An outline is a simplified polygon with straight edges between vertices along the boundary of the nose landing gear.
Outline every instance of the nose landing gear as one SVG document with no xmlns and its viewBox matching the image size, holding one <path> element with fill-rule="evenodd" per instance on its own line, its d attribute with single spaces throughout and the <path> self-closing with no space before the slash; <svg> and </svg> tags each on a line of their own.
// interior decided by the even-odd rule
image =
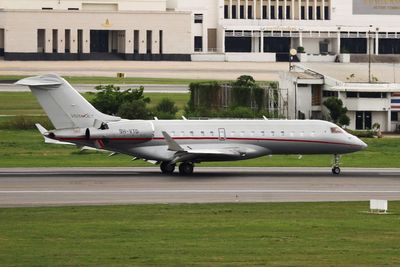
<svg viewBox="0 0 400 267">
<path fill-rule="evenodd" d="M 336 154 L 334 156 L 334 160 L 332 168 L 332 173 L 335 175 L 339 175 L 341 171 L 340 166 L 339 168 L 340 162 L 340 155 Z"/>
</svg>

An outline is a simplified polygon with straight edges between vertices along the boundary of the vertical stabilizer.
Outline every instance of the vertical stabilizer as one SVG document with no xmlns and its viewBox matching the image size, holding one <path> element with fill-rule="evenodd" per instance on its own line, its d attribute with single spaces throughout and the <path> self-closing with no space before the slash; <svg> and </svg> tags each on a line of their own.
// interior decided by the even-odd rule
<svg viewBox="0 0 400 267">
<path fill-rule="evenodd" d="M 29 86 L 30 89 L 46 113 L 56 129 L 92 127 L 95 123 L 95 121 L 107 122 L 120 120 L 120 118 L 104 114 L 97 110 L 83 97 L 64 79 L 57 75 L 53 74 L 31 77 L 20 80 L 15 84 Z"/>
</svg>

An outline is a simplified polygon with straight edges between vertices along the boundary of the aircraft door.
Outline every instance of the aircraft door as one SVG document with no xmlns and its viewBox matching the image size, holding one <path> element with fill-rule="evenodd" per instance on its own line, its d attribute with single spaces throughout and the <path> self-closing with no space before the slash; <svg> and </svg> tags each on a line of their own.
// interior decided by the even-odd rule
<svg viewBox="0 0 400 267">
<path fill-rule="evenodd" d="M 219 135 L 219 140 L 221 141 L 225 141 L 226 137 L 225 130 L 224 128 L 220 128 L 218 129 Z"/>
</svg>

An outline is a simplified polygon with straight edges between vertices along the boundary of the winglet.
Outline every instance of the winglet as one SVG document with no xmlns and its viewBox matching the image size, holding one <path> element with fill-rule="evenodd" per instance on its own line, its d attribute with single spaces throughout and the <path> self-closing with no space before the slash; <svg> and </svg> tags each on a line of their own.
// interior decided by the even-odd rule
<svg viewBox="0 0 400 267">
<path fill-rule="evenodd" d="M 181 151 L 185 151 L 176 141 L 172 139 L 172 138 L 167 132 L 163 131 L 162 132 L 162 133 L 166 142 L 168 146 L 168 150 L 173 151 L 177 151 L 177 152 Z"/>
</svg>

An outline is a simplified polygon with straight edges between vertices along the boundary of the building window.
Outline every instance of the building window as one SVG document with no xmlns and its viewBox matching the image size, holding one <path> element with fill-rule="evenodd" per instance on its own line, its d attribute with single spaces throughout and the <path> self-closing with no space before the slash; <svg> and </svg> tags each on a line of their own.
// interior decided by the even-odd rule
<svg viewBox="0 0 400 267">
<path fill-rule="evenodd" d="M 386 98 L 386 93 L 378 92 L 360 92 L 359 95 L 360 98 Z"/>
<path fill-rule="evenodd" d="M 286 6 L 286 19 L 290 19 L 291 17 L 291 6 Z"/>
<path fill-rule="evenodd" d="M 325 18 L 323 19 L 328 20 L 330 19 L 329 14 L 329 7 L 325 6 L 324 8 L 324 12 Z"/>
<path fill-rule="evenodd" d="M 284 7 L 280 6 L 278 8 L 278 17 L 279 19 L 283 19 L 283 8 Z"/>
<path fill-rule="evenodd" d="M 357 98 L 358 97 L 358 93 L 356 92 L 346 92 L 346 97 L 349 98 Z"/>
<path fill-rule="evenodd" d="M 226 5 L 224 7 L 224 18 L 227 19 L 229 18 L 229 7 L 230 6 Z"/>
<path fill-rule="evenodd" d="M 244 7 L 242 4 L 240 7 L 240 19 L 244 19 Z"/>
<path fill-rule="evenodd" d="M 57 29 L 53 29 L 52 32 L 52 49 L 53 53 L 57 53 L 58 51 L 58 31 Z"/>
<path fill-rule="evenodd" d="M 237 19 L 237 7 L 238 6 L 234 5 L 232 7 L 232 19 Z"/>
<path fill-rule="evenodd" d="M 313 19 L 313 7 L 311 6 L 309 6 L 308 11 L 308 19 L 311 20 Z"/>
<path fill-rule="evenodd" d="M 42 10 L 53 10 L 53 8 L 49 7 L 42 7 Z"/>
<path fill-rule="evenodd" d="M 305 20 L 305 7 L 303 6 L 301 6 L 301 20 Z"/>
<path fill-rule="evenodd" d="M 163 32 L 161 29 L 159 32 L 159 54 L 163 54 Z"/>
<path fill-rule="evenodd" d="M 323 93 L 323 97 L 338 97 L 338 93 L 333 91 L 325 91 L 324 89 Z"/>
<path fill-rule="evenodd" d="M 140 37 L 139 32 L 139 30 L 134 30 L 134 54 L 138 54 L 139 52 L 139 46 L 140 42 L 139 37 Z"/>
<path fill-rule="evenodd" d="M 267 19 L 268 17 L 267 6 L 264 5 L 263 8 L 263 19 Z"/>
<path fill-rule="evenodd" d="M 203 48 L 202 40 L 202 36 L 195 36 L 194 39 L 194 51 L 197 52 L 202 52 Z"/>
<path fill-rule="evenodd" d="M 45 29 L 38 29 L 37 32 L 37 52 L 40 53 L 44 53 L 45 51 Z"/>
<path fill-rule="evenodd" d="M 199 24 L 203 23 L 203 14 L 195 14 L 194 17 L 194 23 L 197 23 L 195 24 L 199 23 Z"/>
<path fill-rule="evenodd" d="M 319 6 L 317 6 L 317 20 L 321 20 L 322 19 L 321 14 L 321 7 Z"/>
<path fill-rule="evenodd" d="M 70 29 L 66 29 L 65 32 L 65 53 L 70 53 L 71 41 L 70 42 L 71 38 L 71 31 Z"/>
<path fill-rule="evenodd" d="M 152 54 L 152 32 L 151 30 L 147 30 L 146 35 L 147 44 L 146 48 L 147 46 L 146 53 L 148 54 Z"/>
<path fill-rule="evenodd" d="M 394 122 L 398 122 L 399 121 L 398 117 L 399 119 L 398 112 L 397 111 L 393 112 L 392 110 L 391 115 L 391 121 Z"/>
<path fill-rule="evenodd" d="M 79 10 L 79 8 L 68 8 L 68 10 Z"/>
<path fill-rule="evenodd" d="M 253 7 L 252 6 L 248 6 L 248 19 L 253 19 Z"/>
<path fill-rule="evenodd" d="M 270 13 L 270 18 L 272 19 L 276 19 L 275 14 L 275 6 L 271 6 Z"/>
</svg>

